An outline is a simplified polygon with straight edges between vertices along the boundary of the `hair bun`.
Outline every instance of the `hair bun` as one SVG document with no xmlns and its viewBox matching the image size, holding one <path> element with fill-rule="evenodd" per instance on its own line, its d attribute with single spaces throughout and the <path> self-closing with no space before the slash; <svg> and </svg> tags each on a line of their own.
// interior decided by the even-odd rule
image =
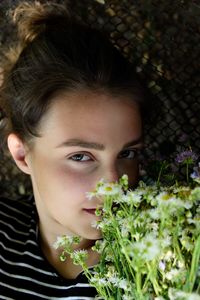
<svg viewBox="0 0 200 300">
<path fill-rule="evenodd" d="M 37 1 L 33 2 L 35 3 L 23 2 L 16 7 L 12 13 L 14 23 L 17 25 L 18 29 L 19 38 L 23 41 L 27 43 L 33 41 L 37 36 L 46 31 L 49 26 L 55 25 L 63 19 L 69 18 L 69 13 L 66 6 L 60 4 L 49 2 L 42 4 Z"/>
</svg>

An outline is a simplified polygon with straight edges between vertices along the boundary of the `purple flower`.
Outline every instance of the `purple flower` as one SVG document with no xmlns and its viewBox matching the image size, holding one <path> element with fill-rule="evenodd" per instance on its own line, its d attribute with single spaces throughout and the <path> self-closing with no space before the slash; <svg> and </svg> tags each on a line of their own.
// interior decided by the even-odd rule
<svg viewBox="0 0 200 300">
<path fill-rule="evenodd" d="M 197 154 L 196 154 L 191 150 L 188 150 L 184 151 L 178 154 L 175 160 L 177 163 L 182 164 L 186 164 L 184 163 L 190 164 L 194 163 L 198 158 Z"/>
<path fill-rule="evenodd" d="M 200 178 L 200 163 L 197 164 L 199 165 L 193 168 L 193 173 L 189 176 L 191 176 L 191 178 L 195 179 Z"/>
</svg>

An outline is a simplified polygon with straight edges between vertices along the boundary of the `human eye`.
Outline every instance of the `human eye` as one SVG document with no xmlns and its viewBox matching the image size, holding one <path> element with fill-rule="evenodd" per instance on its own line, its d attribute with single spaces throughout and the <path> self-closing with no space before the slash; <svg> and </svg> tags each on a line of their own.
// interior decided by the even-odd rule
<svg viewBox="0 0 200 300">
<path fill-rule="evenodd" d="M 92 161 L 92 158 L 88 155 L 84 153 L 79 153 L 75 154 L 69 157 L 70 160 L 77 162 L 85 162 Z"/>
<path fill-rule="evenodd" d="M 121 151 L 118 157 L 118 158 L 123 159 L 134 159 L 136 158 L 138 154 L 138 150 L 136 149 L 129 149 Z"/>
</svg>

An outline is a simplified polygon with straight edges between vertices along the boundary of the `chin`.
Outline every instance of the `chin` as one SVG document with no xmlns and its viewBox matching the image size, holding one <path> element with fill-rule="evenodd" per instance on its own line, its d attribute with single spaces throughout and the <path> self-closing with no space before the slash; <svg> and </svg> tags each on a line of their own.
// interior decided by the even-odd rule
<svg viewBox="0 0 200 300">
<path fill-rule="evenodd" d="M 102 237 L 101 231 L 96 229 L 94 229 L 93 232 L 91 232 L 84 237 L 83 238 L 90 240 L 96 241 L 97 240 L 101 239 Z"/>
</svg>

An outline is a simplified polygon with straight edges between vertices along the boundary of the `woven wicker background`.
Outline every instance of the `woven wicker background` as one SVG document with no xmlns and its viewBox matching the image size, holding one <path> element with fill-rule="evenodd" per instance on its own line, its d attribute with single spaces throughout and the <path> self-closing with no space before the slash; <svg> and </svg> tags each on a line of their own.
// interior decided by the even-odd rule
<svg viewBox="0 0 200 300">
<path fill-rule="evenodd" d="M 53 1 L 71 6 L 72 13 L 90 25 L 110 32 L 110 37 L 113 42 L 130 61 L 134 63 L 139 74 L 147 84 L 151 93 L 161 102 L 162 112 L 157 122 L 152 125 L 147 125 L 145 129 L 146 139 L 146 149 L 143 157 L 150 158 L 169 155 L 184 146 L 190 147 L 198 153 L 200 148 L 200 4 L 198 0 L 108 0 L 73 0 L 69 1 Z M 0 156 L 0 195 L 10 196 L 14 197 L 18 194 L 30 193 L 30 183 L 28 178 L 19 172 L 8 155 L 2 152 Z M 21 1 L 1 0 L 0 5 L 0 47 L 13 41 L 15 31 L 8 21 L 7 11 Z M 0 51 L 0 62 L 1 60 L 1 49 Z"/>
</svg>

